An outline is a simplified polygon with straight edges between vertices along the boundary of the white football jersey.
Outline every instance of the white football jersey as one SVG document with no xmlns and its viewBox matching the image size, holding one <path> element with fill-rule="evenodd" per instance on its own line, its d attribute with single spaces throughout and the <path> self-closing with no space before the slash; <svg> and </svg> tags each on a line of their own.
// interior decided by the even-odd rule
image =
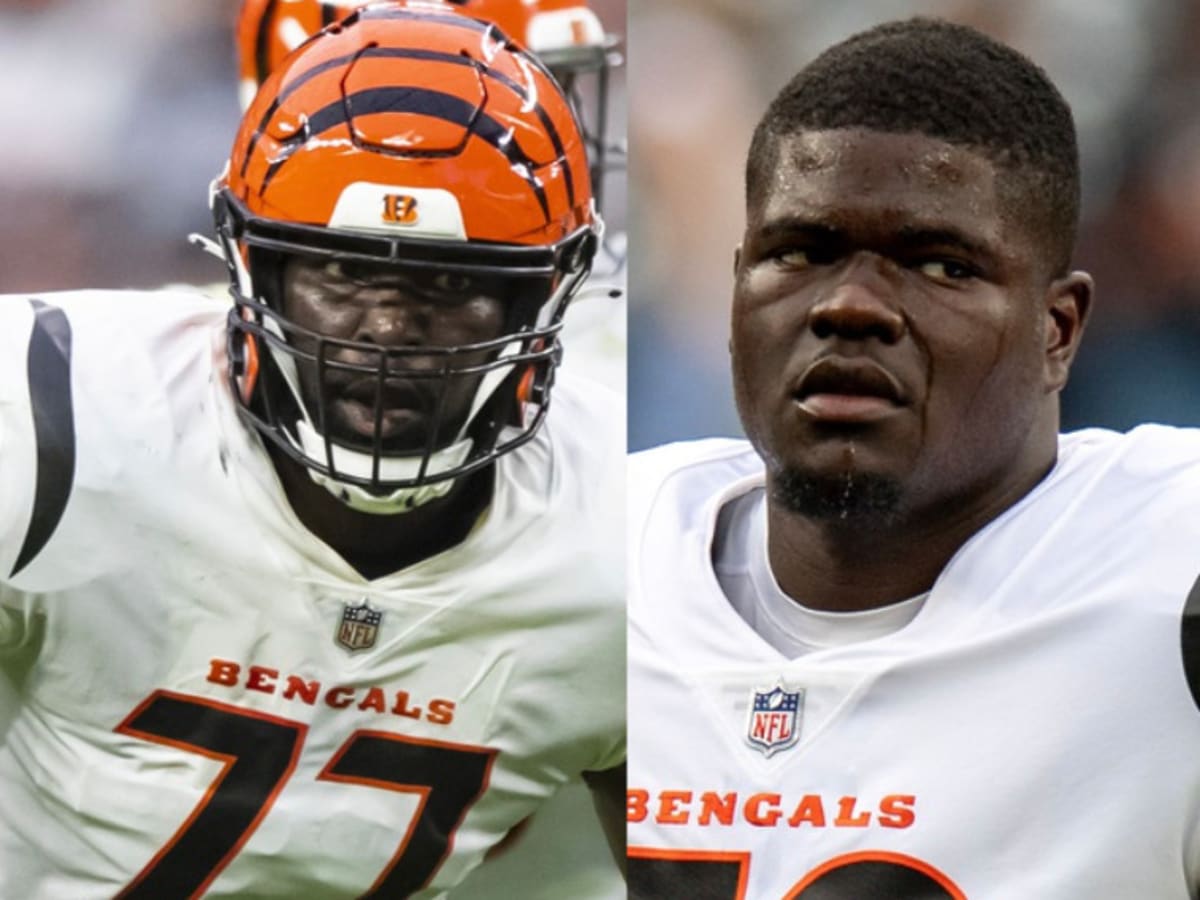
<svg viewBox="0 0 1200 900">
<path fill-rule="evenodd" d="M 635 456 L 630 466 L 629 649 L 629 896 L 636 899 L 702 897 L 706 900 L 963 900 L 1180 900 L 1200 896 L 1200 479 L 1200 432 L 1147 425 L 1126 435 L 1095 430 L 1063 436 L 1057 466 L 1031 493 L 971 538 L 946 566 L 914 620 L 887 635 L 789 658 L 769 645 L 733 610 L 719 586 L 710 561 L 718 512 L 729 500 L 763 487 L 762 463 L 745 442 L 709 441 L 669 446 Z"/>
<path fill-rule="evenodd" d="M 289 506 L 259 439 L 239 422 L 223 371 L 224 304 L 177 293 L 84 292 L 0 300 L 0 659 L 19 691 L 0 753 L 0 897 L 57 900 L 120 897 L 339 898 L 361 896 L 440 897 L 518 822 L 577 773 L 619 765 L 624 755 L 623 460 L 620 407 L 601 391 L 582 396 L 561 378 L 546 423 L 533 440 L 498 460 L 495 499 L 479 525 L 461 544 L 394 574 L 367 581 L 301 525 Z"/>
</svg>

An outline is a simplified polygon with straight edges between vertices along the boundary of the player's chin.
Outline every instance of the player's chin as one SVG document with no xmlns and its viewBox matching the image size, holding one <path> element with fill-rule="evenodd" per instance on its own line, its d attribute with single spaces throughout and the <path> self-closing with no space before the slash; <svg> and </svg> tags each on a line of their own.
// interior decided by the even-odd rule
<svg viewBox="0 0 1200 900">
<path fill-rule="evenodd" d="M 902 430 L 881 435 L 878 429 L 844 428 L 814 430 L 807 428 L 799 432 L 789 431 L 774 434 L 765 452 L 774 484 L 782 486 L 787 506 L 807 515 L 844 517 L 858 511 L 868 512 L 889 510 L 898 503 L 917 454 L 913 437 Z"/>
<path fill-rule="evenodd" d="M 773 469 L 771 480 L 772 500 L 781 508 L 814 521 L 827 520 L 862 528 L 880 528 L 894 522 L 902 509 L 904 500 L 904 479 L 885 471 L 851 468 L 832 469 L 802 465 L 785 465 Z"/>
</svg>

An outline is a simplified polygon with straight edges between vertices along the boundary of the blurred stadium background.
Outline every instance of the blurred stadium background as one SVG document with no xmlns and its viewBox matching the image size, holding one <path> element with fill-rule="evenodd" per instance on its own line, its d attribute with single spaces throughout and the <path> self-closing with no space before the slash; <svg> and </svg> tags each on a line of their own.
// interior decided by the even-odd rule
<svg viewBox="0 0 1200 900">
<path fill-rule="evenodd" d="M 1074 109 L 1080 134 L 1084 189 L 1084 218 L 1076 264 L 1097 277 L 1096 307 L 1064 401 L 1064 428 L 1101 425 L 1123 429 L 1144 421 L 1200 425 L 1200 54 L 1200 1 L 1186 0 L 853 0 L 629 0 L 631 166 L 629 364 L 630 444 L 636 449 L 691 436 L 740 434 L 729 385 L 727 343 L 733 249 L 743 229 L 742 166 L 752 129 L 770 99 L 798 68 L 830 44 L 880 21 L 917 14 L 936 15 L 978 27 L 1022 50 L 1046 69 Z"/>
<path fill-rule="evenodd" d="M 212 287 L 225 279 L 223 264 L 187 243 L 188 233 L 213 231 L 207 207 L 208 185 L 228 155 L 240 116 L 236 95 L 237 69 L 233 39 L 238 0 L 203 0 L 194 4 L 153 0 L 0 0 L 0 109 L 5 113 L 0 142 L 0 292 L 25 294 L 75 288 L 154 288 L 170 283 Z M 613 900 L 626 896 L 581 783 L 566 786 L 510 851 L 478 870 L 452 899 Z M 606 213 L 612 232 L 623 231 L 625 211 L 624 171 L 619 169 L 605 183 Z M 625 31 L 625 0 L 589 0 L 607 29 L 620 37 Z M 612 73 L 612 127 L 623 140 L 625 116 L 624 69 Z M 0 741 L 12 690 L 0 678 Z M 607 317 L 584 306 L 584 324 Z"/>
</svg>

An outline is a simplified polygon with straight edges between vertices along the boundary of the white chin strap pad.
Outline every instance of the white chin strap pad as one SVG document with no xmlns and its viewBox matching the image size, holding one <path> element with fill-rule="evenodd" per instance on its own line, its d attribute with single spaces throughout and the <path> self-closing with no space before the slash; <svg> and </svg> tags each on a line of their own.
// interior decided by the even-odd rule
<svg viewBox="0 0 1200 900">
<path fill-rule="evenodd" d="M 334 477 L 309 468 L 311 478 L 352 509 L 361 512 L 384 515 L 406 512 L 447 494 L 454 483 L 454 479 L 446 479 L 415 487 L 399 488 L 384 494 L 375 494 L 360 486 L 343 482 Z M 374 461 L 372 456 L 331 442 L 331 454 L 335 470 L 360 479 L 371 479 Z M 426 478 L 448 471 L 462 464 L 470 452 L 473 442 L 468 437 L 430 455 L 426 469 Z M 379 461 L 379 478 L 382 482 L 412 480 L 419 476 L 422 457 L 382 457 Z M 326 461 L 326 442 L 307 420 L 296 421 L 296 430 L 302 452 L 313 460 Z"/>
</svg>

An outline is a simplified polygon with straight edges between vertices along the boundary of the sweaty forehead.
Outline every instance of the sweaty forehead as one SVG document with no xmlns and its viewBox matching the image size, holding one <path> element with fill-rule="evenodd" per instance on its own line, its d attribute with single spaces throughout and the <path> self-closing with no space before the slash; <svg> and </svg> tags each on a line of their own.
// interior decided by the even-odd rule
<svg viewBox="0 0 1200 900">
<path fill-rule="evenodd" d="M 919 134 L 898 134 L 859 129 L 804 132 L 779 138 L 775 166 L 748 212 L 752 218 L 772 218 L 801 211 L 820 213 L 846 208 L 892 210 L 899 214 L 941 217 L 947 215 L 981 218 L 998 217 L 997 169 L 990 159 L 973 150 Z"/>
</svg>

